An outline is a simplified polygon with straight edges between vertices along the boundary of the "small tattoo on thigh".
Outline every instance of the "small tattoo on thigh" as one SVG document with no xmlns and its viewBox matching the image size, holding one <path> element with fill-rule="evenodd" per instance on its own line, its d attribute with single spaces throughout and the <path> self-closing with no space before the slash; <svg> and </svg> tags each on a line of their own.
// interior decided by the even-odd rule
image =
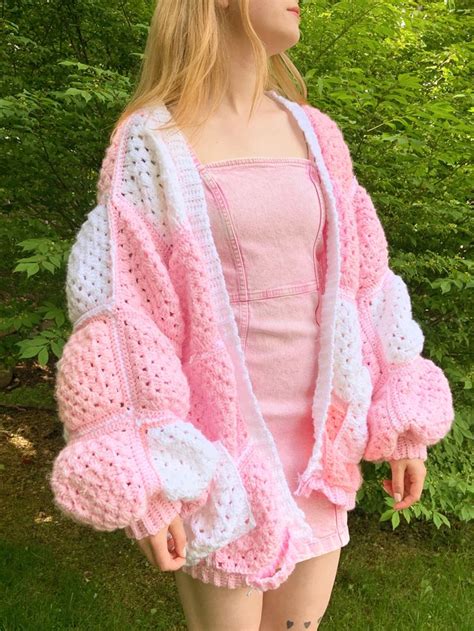
<svg viewBox="0 0 474 631">
<path fill-rule="evenodd" d="M 288 620 L 287 619 L 286 624 L 287 629 L 289 629 L 294 626 L 294 621 L 290 620 Z M 306 629 L 310 627 L 311 623 L 311 621 L 304 621 L 303 624 Z M 317 619 L 317 620 L 318 625 L 321 621 L 323 616 L 321 616 Z"/>
</svg>

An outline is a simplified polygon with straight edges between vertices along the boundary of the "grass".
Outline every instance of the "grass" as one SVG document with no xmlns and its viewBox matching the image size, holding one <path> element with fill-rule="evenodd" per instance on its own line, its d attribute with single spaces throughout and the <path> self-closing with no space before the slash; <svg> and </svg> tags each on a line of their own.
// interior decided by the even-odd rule
<svg viewBox="0 0 474 631">
<path fill-rule="evenodd" d="M 150 566 L 140 549 L 121 532 L 99 533 L 66 519 L 54 508 L 48 481 L 52 460 L 62 447 L 62 427 L 50 411 L 6 410 L 0 435 L 0 544 L 0 631 L 30 630 L 34 631 L 77 630 L 85 631 L 148 630 L 185 631 L 184 619 L 173 575 Z M 338 572 L 330 603 L 320 626 L 321 631 L 393 631 L 474 631 L 472 559 L 472 525 L 454 523 L 451 530 L 421 523 L 401 524 L 394 532 L 389 522 L 379 523 L 376 516 L 367 516 L 357 509 L 349 513 L 350 543 L 343 548 Z"/>
</svg>

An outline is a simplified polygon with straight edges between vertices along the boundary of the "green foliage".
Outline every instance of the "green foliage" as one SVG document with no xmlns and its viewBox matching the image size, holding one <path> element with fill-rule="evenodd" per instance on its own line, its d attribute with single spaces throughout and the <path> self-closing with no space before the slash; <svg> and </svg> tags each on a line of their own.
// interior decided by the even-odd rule
<svg viewBox="0 0 474 631">
<path fill-rule="evenodd" d="M 471 133 L 472 127 L 472 45 L 465 35 L 473 20 L 466 0 L 416 2 L 412 0 L 304 0 L 301 41 L 289 53 L 307 81 L 310 101 L 338 121 L 351 150 L 356 175 L 372 196 L 388 236 L 392 269 L 404 278 L 412 296 L 413 314 L 425 333 L 424 355 L 441 365 L 452 385 L 457 416 L 451 433 L 441 444 L 431 447 L 424 493 L 421 502 L 399 513 L 381 488 L 380 479 L 389 477 L 388 464 L 363 463 L 365 483 L 357 499 L 366 512 L 377 512 L 396 529 L 400 520 L 423 519 L 448 528 L 453 517 L 465 521 L 472 519 L 472 391 L 473 375 L 471 339 L 473 304 L 472 235 L 474 231 L 474 217 L 468 206 L 471 197 L 472 167 Z M 82 0 L 75 2 L 26 0 L 21 3 L 5 2 L 2 22 L 0 123 L 3 162 L 0 189 L 3 217 L 0 229 L 3 256 L 0 262 L 0 352 L 3 363 L 12 365 L 20 358 L 36 359 L 43 366 L 59 357 L 70 331 L 64 304 L 65 264 L 72 239 L 94 202 L 99 167 L 115 119 L 130 94 L 143 52 L 151 10 L 150 2 Z"/>
<path fill-rule="evenodd" d="M 387 234 L 392 268 L 403 277 L 409 288 L 413 305 L 413 314 L 425 333 L 424 354 L 443 367 L 453 389 L 456 411 L 454 428 L 445 440 L 430 449 L 424 493 L 419 503 L 400 512 L 392 510 L 393 500 L 381 489 L 380 480 L 391 476 L 388 462 L 377 465 L 363 462 L 364 485 L 358 495 L 358 501 L 365 511 L 379 513 L 396 528 L 400 519 L 418 518 L 449 527 L 449 515 L 467 521 L 474 516 L 472 497 L 473 379 L 472 350 L 473 277 L 472 238 L 474 231 L 474 215 L 469 210 L 472 184 L 472 44 L 466 38 L 466 30 L 472 21 L 467 3 L 354 0 L 305 2 L 304 28 L 299 45 L 292 52 L 292 59 L 305 76 L 311 102 L 334 118 L 341 128 L 350 147 L 356 175 L 371 195 Z"/>
</svg>

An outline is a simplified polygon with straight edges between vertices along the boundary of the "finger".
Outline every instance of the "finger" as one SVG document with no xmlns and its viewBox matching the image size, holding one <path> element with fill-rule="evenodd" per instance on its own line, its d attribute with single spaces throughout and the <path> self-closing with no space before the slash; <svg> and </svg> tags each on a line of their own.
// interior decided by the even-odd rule
<svg viewBox="0 0 474 631">
<path fill-rule="evenodd" d="M 168 533 L 167 540 L 167 546 L 170 553 L 172 553 L 174 550 L 175 552 L 175 543 L 171 533 Z"/>
<path fill-rule="evenodd" d="M 382 480 L 382 484 L 384 488 L 384 489 L 389 495 L 393 497 L 393 493 L 391 480 Z"/>
<path fill-rule="evenodd" d="M 163 529 L 162 531 L 149 538 L 151 547 L 158 566 L 164 571 L 174 571 L 180 568 L 185 563 L 185 559 L 177 554 L 176 551 L 169 552 L 167 540 L 167 529 Z"/>
<path fill-rule="evenodd" d="M 176 553 L 182 557 L 186 557 L 186 542 L 187 540 L 183 522 L 180 518 L 174 520 L 169 526 L 169 531 L 173 537 L 175 548 Z"/>
<path fill-rule="evenodd" d="M 419 500 L 423 491 L 424 481 L 424 476 L 418 475 L 414 475 L 410 480 L 408 489 L 409 490 L 406 496 L 397 508 L 401 509 L 406 508 L 410 506 Z"/>
<path fill-rule="evenodd" d="M 404 495 L 404 477 L 405 469 L 406 465 L 404 463 L 395 461 L 392 465 L 392 485 L 393 495 L 395 502 L 394 507 L 398 507 L 397 505 L 401 502 Z"/>
<path fill-rule="evenodd" d="M 184 560 L 176 554 L 162 555 L 158 553 L 159 547 L 162 543 L 155 547 L 152 542 L 152 537 L 149 536 L 136 541 L 144 553 L 151 565 L 155 566 L 164 571 L 175 569 L 173 570 L 179 569 L 180 565 L 172 562 L 180 559 L 184 565 Z"/>
<path fill-rule="evenodd" d="M 407 508 L 413 504 L 417 501 L 416 497 L 410 494 L 407 494 L 405 498 L 395 506 L 396 510 L 401 510 Z"/>
</svg>

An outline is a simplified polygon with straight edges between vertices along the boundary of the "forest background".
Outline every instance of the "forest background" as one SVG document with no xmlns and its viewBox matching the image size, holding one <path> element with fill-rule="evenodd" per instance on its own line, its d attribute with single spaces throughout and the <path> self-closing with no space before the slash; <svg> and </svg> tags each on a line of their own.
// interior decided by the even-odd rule
<svg viewBox="0 0 474 631">
<path fill-rule="evenodd" d="M 474 217 L 472 211 L 472 17 L 469 0 L 422 1 L 402 0 L 302 0 L 301 41 L 288 53 L 307 82 L 309 101 L 337 121 L 349 145 L 357 177 L 371 195 L 387 234 L 392 268 L 404 278 L 412 297 L 413 315 L 425 333 L 424 355 L 441 365 L 451 384 L 456 410 L 455 424 L 447 438 L 430 449 L 423 498 L 409 509 L 395 512 L 379 481 L 390 476 L 387 464 L 362 463 L 365 482 L 357 497 L 359 515 L 374 516 L 394 529 L 417 521 L 435 530 L 463 530 L 474 516 L 472 463 L 474 371 L 472 346 Z M 113 124 L 133 90 L 154 2 L 141 0 L 5 0 L 1 6 L 0 93 L 1 156 L 0 187 L 1 218 L 0 237 L 0 412 L 4 412 L 1 439 L 7 440 L 0 451 L 0 481 L 20 477 L 25 464 L 37 462 L 39 450 L 45 455 L 40 483 L 46 498 L 48 466 L 61 446 L 61 431 L 53 396 L 55 364 L 70 333 L 64 294 L 65 270 L 69 249 L 88 211 L 94 206 L 98 173 Z M 38 469 L 24 476 L 25 488 L 38 483 Z"/>
</svg>

